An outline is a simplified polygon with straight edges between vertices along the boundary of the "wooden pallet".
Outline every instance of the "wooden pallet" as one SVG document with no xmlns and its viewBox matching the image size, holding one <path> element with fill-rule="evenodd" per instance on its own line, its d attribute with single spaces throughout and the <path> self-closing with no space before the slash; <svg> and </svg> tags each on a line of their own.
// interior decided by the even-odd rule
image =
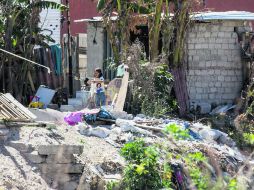
<svg viewBox="0 0 254 190">
<path fill-rule="evenodd" d="M 0 93 L 0 118 L 2 119 L 16 121 L 28 121 L 36 119 L 36 116 L 32 113 L 20 103 L 10 94 L 9 93 L 5 94 Z"/>
</svg>

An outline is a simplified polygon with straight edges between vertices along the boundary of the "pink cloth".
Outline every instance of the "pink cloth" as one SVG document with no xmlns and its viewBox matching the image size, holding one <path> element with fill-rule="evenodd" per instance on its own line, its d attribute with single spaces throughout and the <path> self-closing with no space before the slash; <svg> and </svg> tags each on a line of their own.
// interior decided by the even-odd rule
<svg viewBox="0 0 254 190">
<path fill-rule="evenodd" d="M 64 117 L 64 121 L 70 125 L 73 126 L 82 121 L 83 113 L 81 112 L 73 112 L 71 113 L 70 113 Z"/>
<path fill-rule="evenodd" d="M 73 112 L 68 114 L 64 117 L 64 121 L 70 125 L 73 126 L 77 124 L 78 123 L 83 121 L 83 115 L 88 114 L 98 114 L 100 110 L 101 109 L 96 109 L 88 110 L 90 109 L 85 109 L 77 112 Z"/>
</svg>

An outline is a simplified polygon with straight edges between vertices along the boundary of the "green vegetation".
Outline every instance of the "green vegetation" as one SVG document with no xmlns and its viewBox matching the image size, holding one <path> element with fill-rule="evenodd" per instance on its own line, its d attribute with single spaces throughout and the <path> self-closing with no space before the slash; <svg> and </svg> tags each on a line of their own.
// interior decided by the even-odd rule
<svg viewBox="0 0 254 190">
<path fill-rule="evenodd" d="M 177 145 L 178 141 L 189 138 L 188 131 L 182 129 L 177 125 L 173 124 L 167 126 L 163 132 L 173 138 L 167 138 L 168 142 L 149 144 L 144 141 L 144 139 L 137 139 L 136 141 L 125 144 L 121 150 L 121 154 L 126 160 L 127 164 L 124 170 L 123 180 L 116 184 L 121 188 L 119 189 L 128 190 L 159 189 L 175 189 L 179 188 L 184 189 L 211 190 L 219 190 L 223 189 L 227 190 L 246 189 L 246 185 L 240 185 L 239 180 L 242 180 L 236 175 L 231 177 L 229 176 L 214 176 L 215 174 L 211 167 L 210 159 L 203 153 L 199 151 L 187 150 L 183 147 L 179 147 L 173 150 L 171 146 L 174 144 Z M 109 189 L 113 189 L 112 184 L 109 184 Z"/>
<path fill-rule="evenodd" d="M 47 42 L 55 41 L 48 35 L 42 34 L 42 30 L 39 26 L 40 19 L 39 14 L 42 8 L 49 8 L 58 9 L 62 11 L 67 8 L 63 5 L 55 2 L 40 0 L 0 0 L 0 8 L 1 12 L 0 19 L 0 48 L 5 49 L 5 50 L 21 56 L 33 60 L 34 54 L 34 47 L 37 45 L 44 46 L 48 46 Z M 17 59 L 4 53 L 0 52 L 0 62 L 1 74 L 1 78 L 5 78 L 5 80 L 1 82 L 1 88 L 10 93 L 17 99 L 22 102 L 26 101 L 24 97 L 28 94 L 30 84 L 28 75 L 32 74 L 35 68 L 23 60 Z M 2 76 L 4 73 L 4 77 Z"/>
<path fill-rule="evenodd" d="M 163 188 L 163 184 L 161 179 L 161 175 L 159 171 L 160 166 L 158 161 L 159 157 L 159 152 L 155 146 L 146 146 L 144 140 L 140 139 L 134 142 L 129 143 L 124 146 L 121 151 L 121 155 L 125 158 L 128 163 L 124 171 L 124 176 L 123 183 L 126 190 L 139 189 L 158 189 Z M 164 168 L 167 173 L 171 169 Z M 165 186 L 168 184 L 164 182 Z M 166 176 L 165 173 L 164 171 L 164 176 Z"/>
<path fill-rule="evenodd" d="M 181 129 L 181 126 L 178 126 L 178 125 L 174 123 L 175 124 L 171 124 L 165 127 L 164 132 L 164 133 L 172 135 L 174 139 L 175 138 L 177 140 L 189 139 L 191 138 L 188 132 L 188 130 Z"/>
</svg>

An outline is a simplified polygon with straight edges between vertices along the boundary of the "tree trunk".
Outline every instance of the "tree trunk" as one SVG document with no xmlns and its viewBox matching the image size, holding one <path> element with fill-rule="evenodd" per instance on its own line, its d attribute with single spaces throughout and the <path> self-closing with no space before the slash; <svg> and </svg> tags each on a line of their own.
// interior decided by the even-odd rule
<svg viewBox="0 0 254 190">
<path fill-rule="evenodd" d="M 150 41 L 149 39 L 150 55 L 150 61 L 152 61 L 156 58 L 158 57 L 159 51 L 158 47 L 160 33 L 161 25 L 161 16 L 162 10 L 163 0 L 157 0 L 156 9 L 155 15 L 152 21 L 152 23 L 150 23 L 151 29 L 150 27 L 149 35 Z"/>
</svg>

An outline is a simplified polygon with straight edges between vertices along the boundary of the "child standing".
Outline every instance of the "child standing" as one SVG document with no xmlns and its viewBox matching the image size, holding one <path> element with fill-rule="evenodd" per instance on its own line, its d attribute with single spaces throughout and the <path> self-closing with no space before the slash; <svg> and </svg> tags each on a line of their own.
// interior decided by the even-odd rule
<svg viewBox="0 0 254 190">
<path fill-rule="evenodd" d="M 104 106 L 106 102 L 105 92 L 103 82 L 104 84 L 104 80 L 103 76 L 102 71 L 100 68 L 96 68 L 98 69 L 95 69 L 94 73 L 94 77 L 95 77 L 93 81 L 92 82 L 96 83 L 96 98 L 95 96 L 96 106 L 99 107 Z"/>
</svg>

